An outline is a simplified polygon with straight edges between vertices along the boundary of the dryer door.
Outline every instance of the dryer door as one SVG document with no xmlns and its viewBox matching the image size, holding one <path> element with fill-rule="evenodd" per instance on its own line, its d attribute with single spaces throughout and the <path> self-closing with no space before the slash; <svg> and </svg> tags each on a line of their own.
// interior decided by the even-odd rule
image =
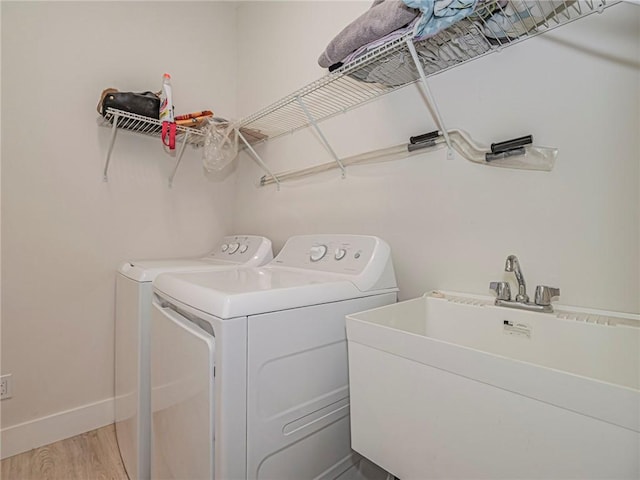
<svg viewBox="0 0 640 480">
<path fill-rule="evenodd" d="M 151 321 L 151 372 L 152 444 L 151 475 L 152 479 L 213 479 L 214 465 L 214 365 L 215 339 L 180 313 L 169 306 L 162 306 L 154 299 Z"/>
</svg>

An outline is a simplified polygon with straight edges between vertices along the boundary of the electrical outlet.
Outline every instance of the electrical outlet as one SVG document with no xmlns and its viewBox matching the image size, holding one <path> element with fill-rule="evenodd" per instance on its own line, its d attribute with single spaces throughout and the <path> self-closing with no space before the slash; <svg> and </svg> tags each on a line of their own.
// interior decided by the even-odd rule
<svg viewBox="0 0 640 480">
<path fill-rule="evenodd" d="M 12 382 L 11 380 L 12 374 L 8 374 L 0 376 L 0 400 L 7 399 L 12 397 Z"/>
</svg>

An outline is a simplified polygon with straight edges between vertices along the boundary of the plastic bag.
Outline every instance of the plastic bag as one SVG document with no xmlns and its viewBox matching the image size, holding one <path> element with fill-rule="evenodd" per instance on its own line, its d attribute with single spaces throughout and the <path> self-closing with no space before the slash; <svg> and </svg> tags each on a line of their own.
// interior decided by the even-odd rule
<svg viewBox="0 0 640 480">
<path fill-rule="evenodd" d="M 208 121 L 205 134 L 203 153 L 203 166 L 206 171 L 210 173 L 216 173 L 221 171 L 234 160 L 238 153 L 238 137 L 234 128 L 228 121 L 215 117 L 211 117 Z"/>
</svg>

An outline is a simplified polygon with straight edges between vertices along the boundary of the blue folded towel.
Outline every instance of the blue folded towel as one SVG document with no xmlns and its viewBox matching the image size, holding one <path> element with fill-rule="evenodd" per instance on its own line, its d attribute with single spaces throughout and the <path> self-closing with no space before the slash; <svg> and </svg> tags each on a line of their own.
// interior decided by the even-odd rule
<svg viewBox="0 0 640 480">
<path fill-rule="evenodd" d="M 434 35 L 451 25 L 468 16 L 473 12 L 478 0 L 403 0 L 407 6 L 417 9 L 421 12 L 421 16 L 414 32 L 415 39 L 423 39 Z"/>
</svg>

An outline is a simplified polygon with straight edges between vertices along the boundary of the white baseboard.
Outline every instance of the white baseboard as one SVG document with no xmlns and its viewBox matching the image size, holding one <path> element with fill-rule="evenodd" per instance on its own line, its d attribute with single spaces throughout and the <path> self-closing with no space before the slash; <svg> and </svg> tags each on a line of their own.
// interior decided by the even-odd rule
<svg viewBox="0 0 640 480">
<path fill-rule="evenodd" d="M 57 413 L 5 428 L 0 431 L 0 458 L 5 458 L 92 430 L 114 423 L 114 398 L 104 400 Z"/>
</svg>

